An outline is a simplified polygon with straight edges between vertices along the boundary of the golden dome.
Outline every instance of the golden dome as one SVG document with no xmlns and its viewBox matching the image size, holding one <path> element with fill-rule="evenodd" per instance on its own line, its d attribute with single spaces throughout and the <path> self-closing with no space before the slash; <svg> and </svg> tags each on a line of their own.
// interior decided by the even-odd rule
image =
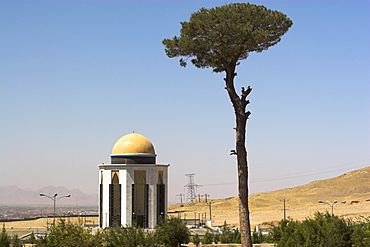
<svg viewBox="0 0 370 247">
<path fill-rule="evenodd" d="M 119 139 L 115 144 L 112 150 L 112 155 L 130 155 L 134 154 L 145 155 L 155 155 L 155 151 L 154 148 L 152 144 L 147 138 L 142 135 L 136 133 L 132 133 L 124 136 Z"/>
</svg>

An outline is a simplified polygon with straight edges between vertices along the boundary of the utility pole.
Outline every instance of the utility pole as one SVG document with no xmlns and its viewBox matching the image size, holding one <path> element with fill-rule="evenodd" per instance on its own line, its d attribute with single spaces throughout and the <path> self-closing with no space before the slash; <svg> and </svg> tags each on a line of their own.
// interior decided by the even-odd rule
<svg viewBox="0 0 370 247">
<path fill-rule="evenodd" d="M 207 203 L 208 202 L 207 199 L 210 195 L 206 194 L 204 195 L 205 197 L 205 202 Z"/>
<path fill-rule="evenodd" d="M 176 195 L 176 197 L 180 197 L 180 201 L 181 205 L 183 204 L 183 200 L 184 194 L 180 193 L 181 194 Z"/>
<path fill-rule="evenodd" d="M 286 220 L 286 210 L 287 212 L 286 205 L 286 201 L 288 200 L 284 199 L 279 201 L 283 202 L 283 209 L 282 209 L 284 213 L 284 220 Z"/>
<path fill-rule="evenodd" d="M 212 221 L 212 211 L 211 206 L 212 202 L 210 202 L 208 203 L 210 214 L 209 213 L 210 217 L 210 221 Z"/>
</svg>

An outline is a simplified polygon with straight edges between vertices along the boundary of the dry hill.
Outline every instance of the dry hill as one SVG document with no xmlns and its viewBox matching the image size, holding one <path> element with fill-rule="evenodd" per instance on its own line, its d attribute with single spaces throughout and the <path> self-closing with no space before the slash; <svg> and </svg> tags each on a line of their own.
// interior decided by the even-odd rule
<svg viewBox="0 0 370 247">
<path fill-rule="evenodd" d="M 347 217 L 370 216 L 370 166 L 356 171 L 349 172 L 337 177 L 325 180 L 315 181 L 302 186 L 263 193 L 257 193 L 249 196 L 249 200 L 251 215 L 251 222 L 252 226 L 278 221 L 283 218 L 283 204 L 282 200 L 286 199 L 286 215 L 295 219 L 300 220 L 313 215 L 317 211 L 331 211 L 331 207 L 327 204 L 319 204 L 318 201 L 320 200 L 333 202 L 335 200 L 347 202 L 345 204 L 339 203 L 334 206 L 334 214 Z M 238 225 L 238 197 L 214 200 L 208 200 L 212 202 L 211 207 L 214 225 L 221 225 L 225 220 L 232 225 Z M 206 215 L 208 221 L 210 210 L 204 200 L 200 202 L 193 205 L 185 205 L 183 207 L 179 204 L 169 206 L 169 211 L 187 211 L 180 214 L 182 218 L 194 219 L 195 212 Z"/>
</svg>

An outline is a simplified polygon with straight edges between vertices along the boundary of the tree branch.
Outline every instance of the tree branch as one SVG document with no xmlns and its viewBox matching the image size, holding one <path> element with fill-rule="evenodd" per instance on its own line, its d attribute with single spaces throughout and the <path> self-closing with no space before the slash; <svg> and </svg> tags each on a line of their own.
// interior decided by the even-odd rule
<svg viewBox="0 0 370 247">
<path fill-rule="evenodd" d="M 243 86 L 241 91 L 242 91 L 241 99 L 243 102 L 246 101 L 247 96 L 251 93 L 252 89 L 249 85 L 246 91 L 244 87 Z"/>
</svg>

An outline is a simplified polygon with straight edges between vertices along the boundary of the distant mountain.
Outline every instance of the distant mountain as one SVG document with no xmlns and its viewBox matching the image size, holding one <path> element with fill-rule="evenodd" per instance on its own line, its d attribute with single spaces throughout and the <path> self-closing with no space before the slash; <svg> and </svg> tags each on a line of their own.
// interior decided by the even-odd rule
<svg viewBox="0 0 370 247">
<path fill-rule="evenodd" d="M 58 205 L 75 206 L 98 206 L 98 194 L 88 195 L 82 192 L 78 189 L 69 190 L 66 188 L 61 186 L 57 187 L 51 186 L 47 186 L 39 189 L 35 191 L 22 189 L 16 186 L 7 186 L 1 187 L 0 185 L 0 205 L 48 205 L 53 202 L 46 197 L 42 197 L 38 194 L 42 193 L 46 195 L 52 196 L 53 194 L 57 193 L 60 200 L 57 200 Z M 72 196 L 68 198 L 60 198 L 63 196 L 68 195 L 69 194 Z"/>
</svg>

